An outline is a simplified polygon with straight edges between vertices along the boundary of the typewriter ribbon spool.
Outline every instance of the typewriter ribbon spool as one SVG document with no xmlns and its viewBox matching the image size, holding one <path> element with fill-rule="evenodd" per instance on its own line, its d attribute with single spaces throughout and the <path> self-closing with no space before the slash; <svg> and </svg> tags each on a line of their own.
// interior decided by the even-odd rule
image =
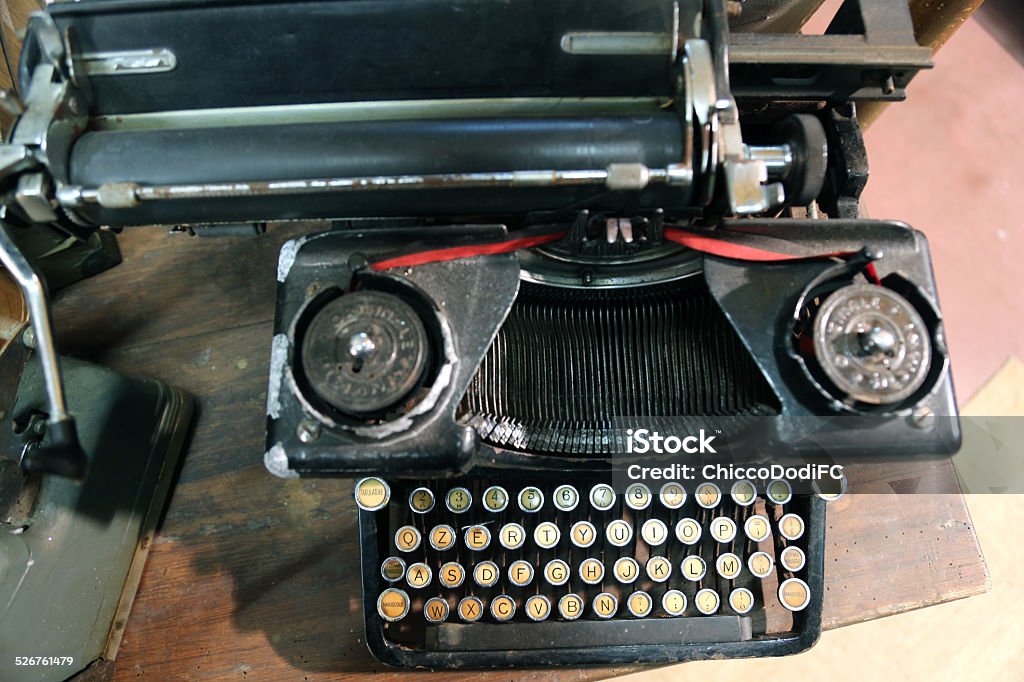
<svg viewBox="0 0 1024 682">
<path fill-rule="evenodd" d="M 413 392 L 423 378 L 430 359 L 429 339 L 423 321 L 413 307 L 393 293 L 365 290 L 344 295 L 329 302 L 316 313 L 305 333 L 302 348 L 302 366 L 306 377 L 316 395 L 336 409 L 348 415 L 359 416 L 377 414 L 394 407 Z"/>
</svg>

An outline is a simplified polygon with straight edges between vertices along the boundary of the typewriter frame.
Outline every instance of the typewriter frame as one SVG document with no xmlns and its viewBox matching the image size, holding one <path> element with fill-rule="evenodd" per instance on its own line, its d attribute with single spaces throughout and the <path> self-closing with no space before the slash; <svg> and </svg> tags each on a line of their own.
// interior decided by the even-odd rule
<svg viewBox="0 0 1024 682">
<path fill-rule="evenodd" d="M 471 427 L 458 423 L 455 409 L 516 295 L 520 268 L 514 255 L 489 256 L 468 262 L 430 264 L 388 278 L 411 285 L 430 296 L 460 354 L 447 384 L 434 394 L 429 411 L 364 430 L 334 426 L 326 415 L 313 441 L 302 434 L 302 424 L 316 413 L 296 379 L 294 368 L 299 351 L 299 320 L 327 287 L 346 290 L 359 274 L 351 265 L 365 255 L 385 250 L 403 230 L 379 228 L 357 238 L 346 232 L 328 232 L 301 238 L 284 247 L 280 267 L 268 403 L 266 467 L 277 476 L 373 475 L 407 477 L 411 469 L 421 476 L 448 475 L 482 466 L 503 469 L 559 470 L 569 462 L 585 469 L 596 460 L 519 453 L 485 443 Z M 885 454 L 946 455 L 959 449 L 960 436 L 935 284 L 928 258 L 927 241 L 922 234 L 899 222 L 836 219 L 828 221 L 800 220 L 776 221 L 774 233 L 796 242 L 813 244 L 825 252 L 862 249 L 867 244 L 885 254 L 875 265 L 882 280 L 892 277 L 916 283 L 921 307 L 934 315 L 935 375 L 913 404 L 878 415 L 847 415 L 827 405 L 800 369 L 800 359 L 783 343 L 802 295 L 814 280 L 838 266 L 828 260 L 751 265 L 705 256 L 703 267 L 708 288 L 783 406 L 771 442 L 796 456 Z M 449 244 L 455 235 L 501 233 L 500 225 L 404 229 L 407 237 Z M 453 281 L 483 297 L 484 305 L 467 309 L 466 296 L 442 296 L 438 292 L 452 293 Z M 912 422 L 913 409 L 926 409 L 941 418 L 926 432 Z M 809 442 L 787 417 L 822 425 Z M 491 319 L 480 319 L 482 309 L 491 310 Z M 759 222 L 747 220 L 741 224 L 755 229 Z"/>
<path fill-rule="evenodd" d="M 769 636 L 740 642 L 603 646 L 586 647 L 583 641 L 564 648 L 486 651 L 437 651 L 415 650 L 385 639 L 383 620 L 377 611 L 376 602 L 382 588 L 380 570 L 382 556 L 378 531 L 379 515 L 388 513 L 387 508 L 376 512 L 359 511 L 363 604 L 367 645 L 375 657 L 390 666 L 459 669 L 561 665 L 670 663 L 721 658 L 741 658 L 791 655 L 805 650 L 816 644 L 821 632 L 824 585 L 825 517 L 826 501 L 811 494 L 805 535 L 808 539 L 806 574 L 812 597 L 804 610 L 793 613 L 793 630 L 776 637 Z M 507 623 L 493 627 L 528 628 L 529 624 Z M 701 618 L 701 616 L 680 616 L 676 619 Z M 617 621 L 628 627 L 630 620 Z"/>
</svg>

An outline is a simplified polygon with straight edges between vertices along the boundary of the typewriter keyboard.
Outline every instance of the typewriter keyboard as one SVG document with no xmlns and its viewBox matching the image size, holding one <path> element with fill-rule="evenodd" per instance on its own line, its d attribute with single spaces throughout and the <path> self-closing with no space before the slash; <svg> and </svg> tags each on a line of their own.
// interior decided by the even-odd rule
<svg viewBox="0 0 1024 682">
<path fill-rule="evenodd" d="M 569 480 L 534 484 L 460 479 L 424 483 L 394 482 L 369 477 L 356 484 L 356 500 L 364 510 L 375 512 L 375 560 L 364 603 L 378 615 L 387 640 L 412 648 L 442 651 L 529 649 L 569 646 L 576 640 L 589 646 L 744 641 L 794 629 L 794 616 L 812 604 L 813 581 L 807 579 L 810 499 L 794 495 L 784 480 L 759 486 L 744 480 L 724 490 L 709 482 L 687 487 L 673 482 L 654 489 L 638 482 L 619 495 L 606 483 Z"/>
</svg>

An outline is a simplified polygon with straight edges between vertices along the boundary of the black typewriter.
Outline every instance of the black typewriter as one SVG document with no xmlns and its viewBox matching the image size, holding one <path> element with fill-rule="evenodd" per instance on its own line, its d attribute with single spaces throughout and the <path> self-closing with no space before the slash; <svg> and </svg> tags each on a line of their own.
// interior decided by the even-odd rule
<svg viewBox="0 0 1024 682">
<path fill-rule="evenodd" d="M 776 462 L 828 468 L 845 458 L 945 454 L 958 449 L 960 435 L 935 285 L 925 236 L 903 223 L 862 219 L 858 201 L 869 171 L 855 108 L 861 102 L 897 101 L 931 54 L 915 42 L 907 5 L 889 0 L 847 0 L 823 36 L 793 33 L 822 2 L 794 0 L 542 0 L 313 0 L 298 2 L 95 0 L 52 5 L 30 22 L 21 65 L 20 118 L 3 152 L 8 231 L 45 223 L 79 236 L 103 227 L 169 224 L 196 233 L 258 233 L 278 221 L 324 221 L 281 249 L 267 400 L 266 468 L 278 477 L 328 476 L 356 478 L 367 643 L 375 656 L 392 665 L 439 668 L 676 661 L 795 653 L 813 645 L 822 625 L 826 501 L 845 491 L 842 476 L 815 488 L 772 474 L 627 479 L 623 447 L 640 429 L 684 429 L 675 442 L 720 454 L 743 424 L 758 427 L 724 462 L 749 472 Z M 629 459 L 650 470 L 663 457 Z"/>
</svg>

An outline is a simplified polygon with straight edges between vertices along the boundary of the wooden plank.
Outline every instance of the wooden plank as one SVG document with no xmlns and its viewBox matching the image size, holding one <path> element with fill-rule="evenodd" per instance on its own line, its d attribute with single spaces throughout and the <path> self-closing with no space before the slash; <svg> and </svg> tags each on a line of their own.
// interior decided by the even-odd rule
<svg viewBox="0 0 1024 682">
<path fill-rule="evenodd" d="M 41 0 L 4 0 L 0 5 L 0 90 L 17 90 L 15 84 L 22 42 L 18 32 L 25 27 L 31 13 L 43 9 L 46 4 Z M 9 126 L 13 123 L 13 116 L 0 109 L 0 132 L 7 134 Z"/>
<path fill-rule="evenodd" d="M 55 309 L 64 350 L 102 362 L 122 372 L 161 379 L 193 393 L 199 400 L 199 416 L 178 484 L 151 553 L 119 651 L 115 680 L 145 676 L 160 680 L 229 678 L 335 680 L 373 673 L 386 678 L 430 673 L 387 670 L 371 659 L 363 641 L 356 521 L 349 480 L 282 481 L 267 474 L 262 464 L 265 397 L 273 312 L 277 246 L 307 227 L 293 225 L 257 238 L 190 238 L 151 229 L 128 230 L 121 238 L 125 264 L 61 293 Z M 850 495 L 829 508 L 825 626 L 834 627 L 954 599 L 985 590 L 989 579 L 966 508 L 959 494 L 919 495 L 894 493 L 889 482 L 920 478 L 939 488 L 956 491 L 952 469 L 944 462 L 915 462 L 879 470 L 875 495 Z M 605 678 L 634 668 L 531 670 L 516 678 L 561 681 Z M 509 673 L 444 675 L 444 679 L 507 679 Z"/>
<path fill-rule="evenodd" d="M 191 237 L 184 233 L 169 234 L 164 228 L 136 228 L 123 235 L 119 242 L 125 264 L 60 292 L 56 298 L 63 312 L 55 321 L 58 335 L 78 352 L 100 359 L 110 348 L 129 348 L 273 319 L 277 253 L 283 241 L 310 229 L 308 225 L 293 224 L 279 227 L 265 235 L 249 237 Z"/>
</svg>

